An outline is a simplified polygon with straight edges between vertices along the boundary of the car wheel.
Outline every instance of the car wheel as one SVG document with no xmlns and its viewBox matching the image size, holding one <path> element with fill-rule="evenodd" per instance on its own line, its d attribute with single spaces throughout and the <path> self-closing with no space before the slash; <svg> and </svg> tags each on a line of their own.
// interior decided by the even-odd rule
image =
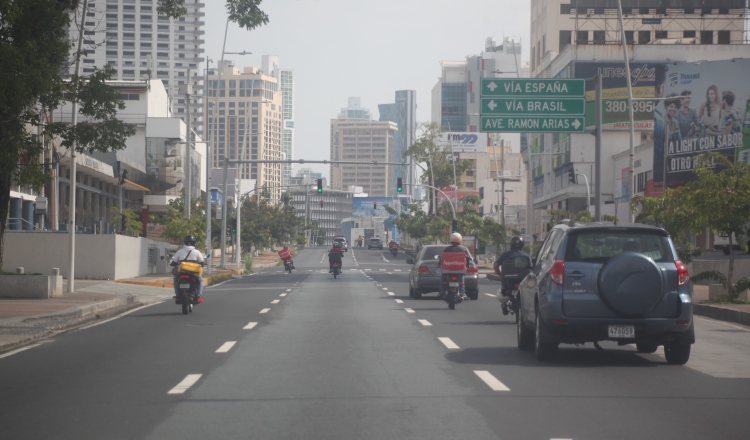
<svg viewBox="0 0 750 440">
<path fill-rule="evenodd" d="M 418 288 L 414 288 L 413 291 L 413 298 L 416 299 L 421 299 L 422 293 Z"/>
<path fill-rule="evenodd" d="M 538 311 L 537 310 L 535 317 L 535 340 L 534 347 L 537 360 L 542 361 L 549 361 L 554 360 L 557 354 L 558 344 L 542 342 L 541 339 L 541 324 Z"/>
<path fill-rule="evenodd" d="M 473 290 L 469 290 L 467 293 L 468 298 L 472 300 L 478 300 L 479 293 L 478 289 L 471 289 Z"/>
<path fill-rule="evenodd" d="M 534 339 L 534 335 L 528 327 L 524 323 L 521 315 L 522 311 L 520 305 L 516 314 L 517 340 L 517 345 L 519 350 L 526 351 L 531 350 L 534 346 L 535 342 Z"/>
<path fill-rule="evenodd" d="M 672 365 L 682 365 L 686 363 L 689 359 L 691 350 L 691 345 L 681 345 L 677 343 L 672 343 L 664 346 L 665 357 L 668 363 Z"/>
<path fill-rule="evenodd" d="M 412 298 L 414 297 L 414 290 L 411 286 L 410 284 L 409 289 L 409 297 Z"/>
<path fill-rule="evenodd" d="M 636 346 L 638 353 L 654 353 L 658 348 L 658 344 L 651 342 L 636 342 Z"/>
</svg>

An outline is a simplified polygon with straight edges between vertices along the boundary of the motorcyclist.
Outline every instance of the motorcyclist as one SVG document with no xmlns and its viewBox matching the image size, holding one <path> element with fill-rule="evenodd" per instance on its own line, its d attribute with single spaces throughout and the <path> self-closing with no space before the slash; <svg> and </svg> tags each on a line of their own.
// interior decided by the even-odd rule
<svg viewBox="0 0 750 440">
<path fill-rule="evenodd" d="M 362 247 L 363 243 L 363 237 L 360 235 L 357 240 L 357 243 L 358 247 Z"/>
<path fill-rule="evenodd" d="M 289 263 L 290 263 L 292 269 L 296 269 L 294 265 L 293 261 L 291 257 L 292 256 L 294 255 L 292 251 L 290 250 L 289 249 L 287 245 L 284 245 L 282 249 L 279 253 L 279 255 L 281 255 L 287 252 L 291 255 L 289 259 Z M 284 260 L 282 256 L 282 261 Z"/>
<path fill-rule="evenodd" d="M 398 243 L 393 240 L 391 240 L 388 244 L 389 249 L 394 248 L 398 249 L 399 246 Z"/>
<path fill-rule="evenodd" d="M 178 266 L 181 261 L 193 261 L 205 266 L 205 261 L 201 252 L 195 248 L 196 238 L 194 235 L 190 234 L 184 238 L 184 246 L 173 255 L 171 265 L 174 266 Z M 202 295 L 203 285 L 203 278 L 198 276 L 198 290 L 196 296 L 196 303 L 203 303 Z M 173 282 L 175 294 L 175 298 L 179 298 L 180 293 L 179 284 L 179 275 L 176 275 Z"/>
<path fill-rule="evenodd" d="M 329 260 L 329 273 L 331 273 L 333 269 L 333 263 L 338 262 L 340 268 L 342 268 L 343 251 L 339 242 L 334 242 L 333 247 L 329 250 L 328 254 Z"/>
<path fill-rule="evenodd" d="M 522 251 L 525 245 L 523 237 L 519 236 L 513 236 L 510 241 L 510 250 L 502 253 L 493 264 L 493 268 L 496 274 L 502 278 L 502 273 L 501 269 L 503 262 L 513 260 L 518 257 L 526 257 L 529 261 L 529 267 L 531 267 L 531 259 L 529 255 Z M 514 286 L 510 285 L 503 281 L 501 290 L 502 298 L 499 299 L 502 303 L 502 310 L 504 315 L 508 315 L 508 306 L 507 299 L 512 296 L 512 291 Z"/>
<path fill-rule="evenodd" d="M 462 245 L 462 234 L 455 232 L 450 235 L 450 245 L 441 252 L 452 252 L 465 253 L 467 257 L 467 261 L 466 264 L 467 268 L 471 266 L 472 257 L 470 251 L 466 247 Z M 441 274 L 441 281 L 439 287 L 439 292 L 441 296 L 445 294 L 445 284 L 450 274 Z M 467 299 L 465 292 L 465 287 L 464 283 L 461 283 L 460 288 L 460 292 L 463 299 Z M 438 266 L 442 265 L 442 259 L 438 258 Z"/>
</svg>

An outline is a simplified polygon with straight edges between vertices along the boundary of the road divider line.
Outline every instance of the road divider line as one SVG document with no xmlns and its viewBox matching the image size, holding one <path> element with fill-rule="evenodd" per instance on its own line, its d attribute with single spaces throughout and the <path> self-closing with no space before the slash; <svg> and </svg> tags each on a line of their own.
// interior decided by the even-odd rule
<svg viewBox="0 0 750 440">
<path fill-rule="evenodd" d="M 262 309 L 259 313 L 261 314 L 265 314 L 271 310 L 270 308 L 266 308 Z"/>
<path fill-rule="evenodd" d="M 29 346 L 23 347 L 0 355 L 0 359 L 5 358 L 10 356 L 39 346 L 43 344 L 35 344 Z"/>
<path fill-rule="evenodd" d="M 493 298 L 497 296 L 495 294 L 485 293 L 486 296 L 493 297 Z"/>
<path fill-rule="evenodd" d="M 280 297 L 284 297 L 288 294 L 286 293 L 282 293 L 281 292 Z"/>
<path fill-rule="evenodd" d="M 418 322 L 419 322 L 424 326 L 432 326 L 432 325 L 429 321 L 421 319 L 419 319 Z"/>
<path fill-rule="evenodd" d="M 415 313 L 413 309 L 409 308 L 404 308 L 404 310 L 408 313 L 412 314 Z"/>
<path fill-rule="evenodd" d="M 403 301 L 400 299 L 396 299 L 396 301 L 395 299 L 396 303 L 401 304 L 403 304 Z"/>
<path fill-rule="evenodd" d="M 293 290 L 291 289 L 286 289 L 286 292 L 290 292 Z"/>
<path fill-rule="evenodd" d="M 274 300 L 270 303 L 275 304 L 277 304 L 281 301 L 277 299 L 275 300 Z"/>
<path fill-rule="evenodd" d="M 216 350 L 216 353 L 225 353 L 229 351 L 236 343 L 236 341 L 230 341 L 225 343 L 220 347 L 220 348 Z"/>
<path fill-rule="evenodd" d="M 488 371 L 475 370 L 474 373 L 483 381 L 494 391 L 510 391 L 510 389 L 497 379 Z"/>
<path fill-rule="evenodd" d="M 114 317 L 79 328 L 78 330 L 84 330 L 90 328 L 107 323 L 136 312 L 148 307 L 161 303 L 152 303 L 133 309 Z"/>
<path fill-rule="evenodd" d="M 199 380 L 202 376 L 202 374 L 189 374 L 176 386 L 169 391 L 168 390 L 168 394 L 183 394 Z"/>
<path fill-rule="evenodd" d="M 386 293 L 390 296 L 394 296 L 396 295 L 392 292 L 388 292 Z"/>
<path fill-rule="evenodd" d="M 460 349 L 460 347 L 456 344 L 449 338 L 445 337 L 438 337 L 439 341 L 449 349 Z"/>
<path fill-rule="evenodd" d="M 250 330 L 254 328 L 258 323 L 256 322 L 250 322 L 244 327 L 243 328 L 243 329 L 248 330 Z"/>
<path fill-rule="evenodd" d="M 387 291 L 389 289 L 387 288 L 383 288 L 383 290 Z"/>
</svg>

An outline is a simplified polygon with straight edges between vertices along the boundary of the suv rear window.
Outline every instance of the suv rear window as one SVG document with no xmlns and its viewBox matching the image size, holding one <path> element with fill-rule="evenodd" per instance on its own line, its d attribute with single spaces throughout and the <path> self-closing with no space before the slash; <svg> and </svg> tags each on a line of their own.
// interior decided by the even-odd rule
<svg viewBox="0 0 750 440">
<path fill-rule="evenodd" d="M 347 241 L 343 238 L 334 238 L 334 242 L 344 242 Z"/>
<path fill-rule="evenodd" d="M 380 242 L 380 239 L 376 238 L 374 238 L 370 239 L 371 244 L 372 243 L 375 243 Z"/>
<path fill-rule="evenodd" d="M 565 261 L 605 261 L 610 257 L 614 256 L 626 251 L 638 252 L 650 258 L 656 262 L 673 262 L 672 250 L 667 237 L 659 234 L 646 231 L 605 231 L 597 230 L 595 231 L 582 231 L 570 234 L 565 253 Z"/>
</svg>

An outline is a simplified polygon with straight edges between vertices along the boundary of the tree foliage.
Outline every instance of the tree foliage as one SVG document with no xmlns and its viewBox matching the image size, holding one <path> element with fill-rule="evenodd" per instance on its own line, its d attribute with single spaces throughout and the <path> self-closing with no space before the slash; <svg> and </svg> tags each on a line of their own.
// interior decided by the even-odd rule
<svg viewBox="0 0 750 440">
<path fill-rule="evenodd" d="M 119 220 L 117 223 L 117 230 L 124 235 L 136 237 L 142 235 L 143 226 L 140 215 L 130 208 L 124 208 L 122 212 L 122 220 L 123 228 L 120 232 L 120 226 Z M 120 213 L 118 208 L 114 206 L 110 207 L 110 217 L 113 219 L 120 219 Z"/>
<path fill-rule="evenodd" d="M 230 20 L 246 30 L 252 30 L 260 26 L 268 23 L 269 17 L 260 8 L 261 0 L 226 0 L 225 6 Z M 185 0 L 160 0 L 156 11 L 161 15 L 168 16 L 174 18 L 178 18 L 186 15 L 187 11 L 185 4 Z"/>
<path fill-rule="evenodd" d="M 190 234 L 196 237 L 196 248 L 205 251 L 206 230 L 205 213 L 205 201 L 201 198 L 192 199 L 191 206 L 191 215 L 189 219 L 184 215 L 185 209 L 184 198 L 177 198 L 168 203 L 166 214 L 160 215 L 152 214 L 150 217 L 150 222 L 163 225 L 162 238 L 173 244 L 182 244 L 185 236 Z M 216 223 L 215 219 L 212 224 Z"/>
</svg>

